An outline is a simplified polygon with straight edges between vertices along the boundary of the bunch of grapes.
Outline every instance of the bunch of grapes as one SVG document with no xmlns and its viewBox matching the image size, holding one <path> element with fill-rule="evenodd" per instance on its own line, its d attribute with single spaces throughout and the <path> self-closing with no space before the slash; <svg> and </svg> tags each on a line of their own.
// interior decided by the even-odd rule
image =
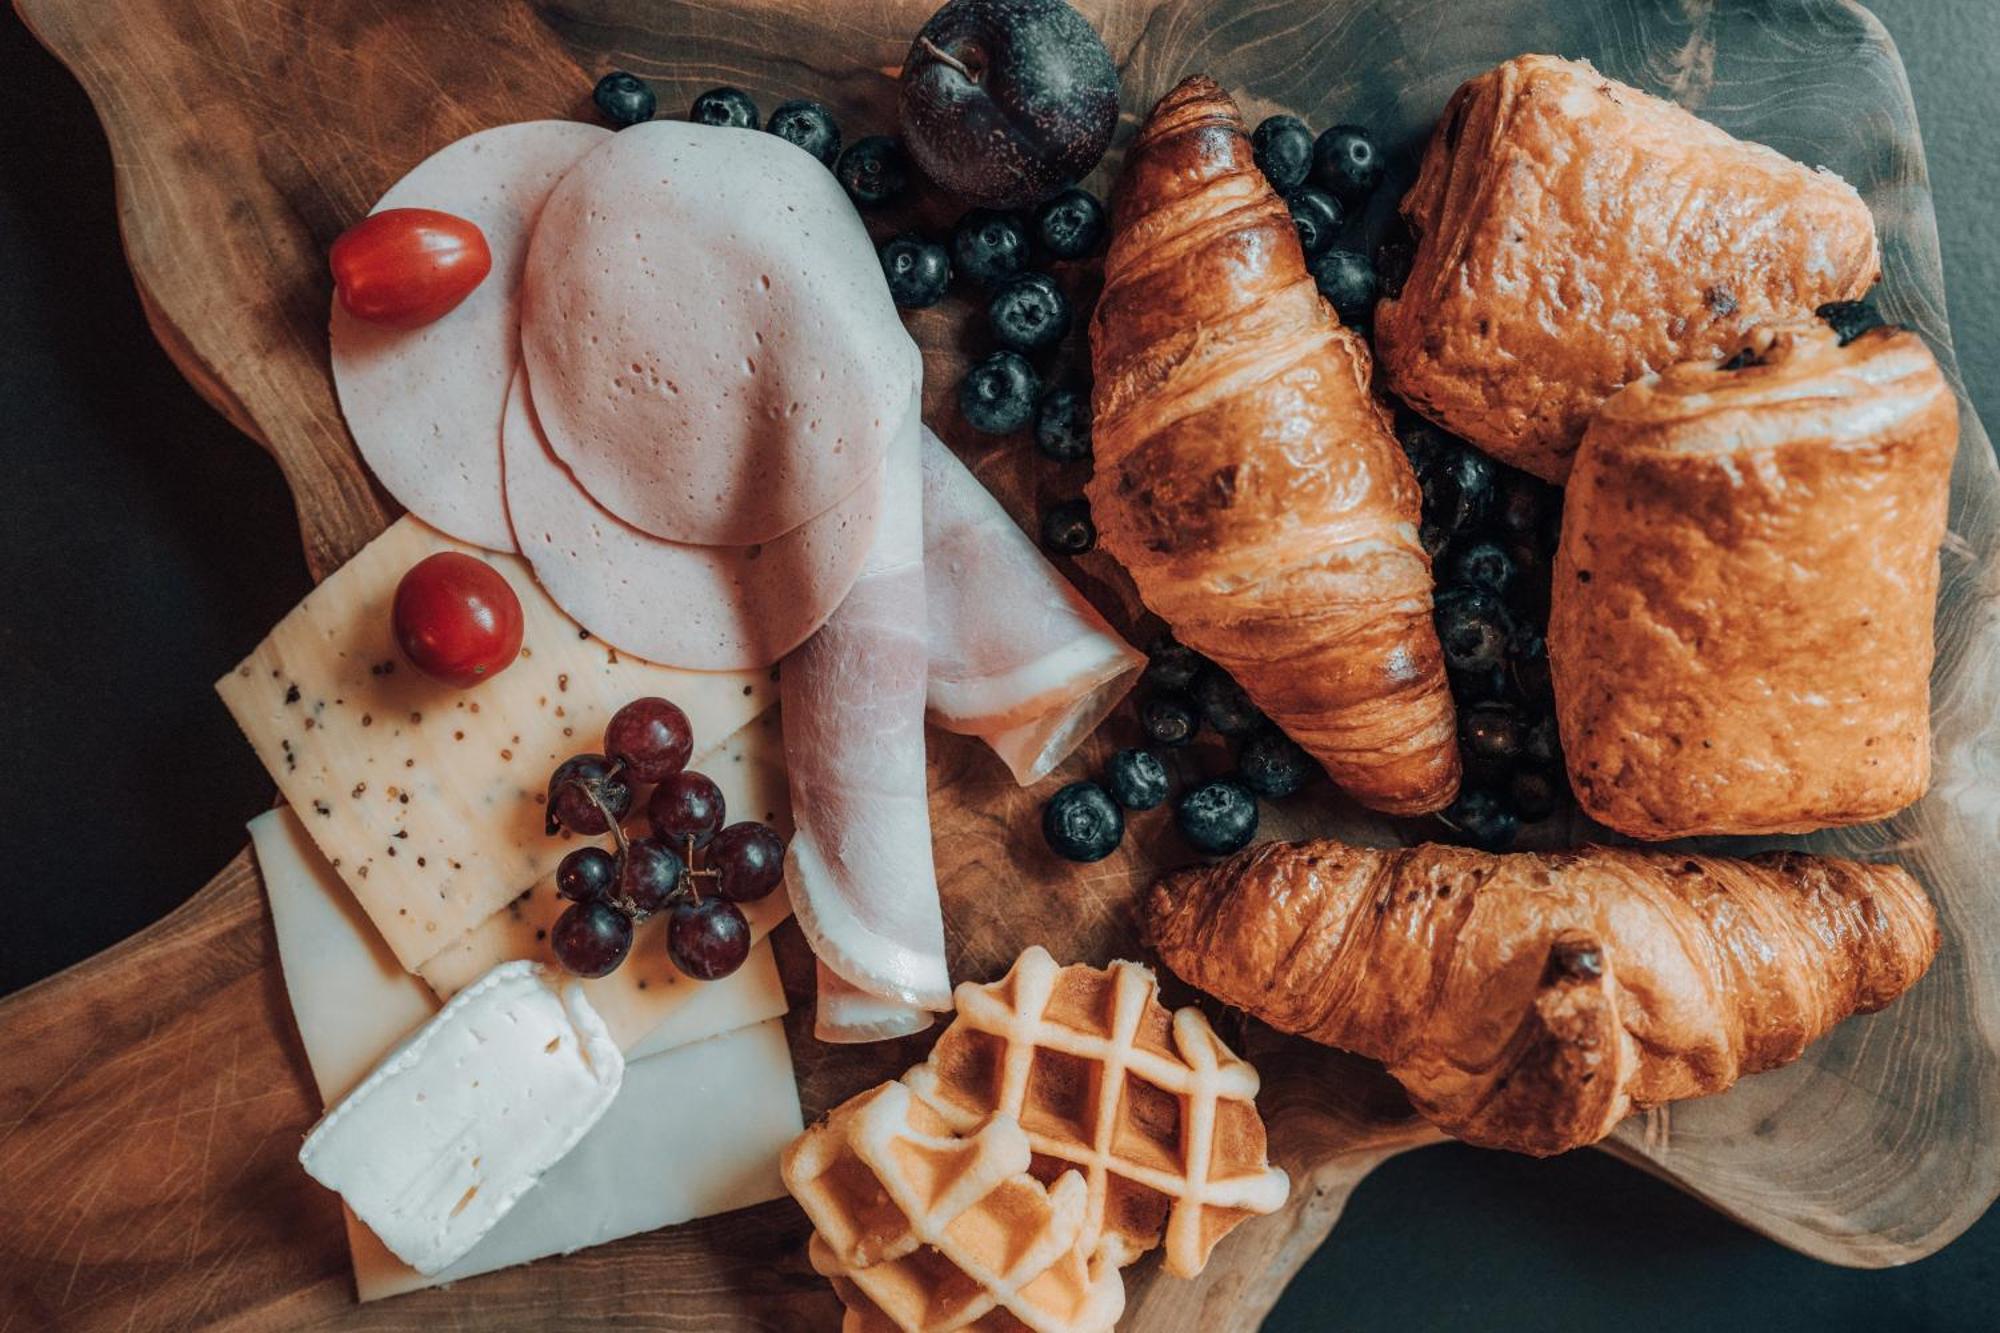
<svg viewBox="0 0 2000 1333">
<path fill-rule="evenodd" d="M 781 880 L 785 846 L 774 830 L 760 822 L 725 823 L 725 798 L 711 778 L 685 768 L 693 748 L 692 728 L 686 714 L 669 700 L 647 696 L 622 706 L 606 727 L 603 754 L 576 754 L 559 766 L 549 780 L 546 832 L 613 837 L 615 850 L 599 845 L 580 846 L 564 857 L 556 870 L 556 891 L 571 904 L 557 920 L 550 939 L 557 958 L 569 972 L 591 979 L 615 971 L 631 950 L 635 925 L 658 912 L 668 912 L 667 948 L 676 967 L 697 980 L 716 980 L 736 971 L 748 957 L 751 930 L 739 904 L 764 898 Z M 629 837 L 622 826 L 644 785 L 653 788 L 645 803 L 651 836 Z"/>
</svg>

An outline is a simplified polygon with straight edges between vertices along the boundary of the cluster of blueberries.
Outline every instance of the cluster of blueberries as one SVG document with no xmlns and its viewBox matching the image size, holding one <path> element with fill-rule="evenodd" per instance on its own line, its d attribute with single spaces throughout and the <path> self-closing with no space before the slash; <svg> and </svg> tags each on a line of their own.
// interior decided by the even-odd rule
<svg viewBox="0 0 2000 1333">
<path fill-rule="evenodd" d="M 1344 224 L 1359 214 L 1383 178 L 1383 159 L 1366 128 L 1347 124 L 1334 126 L 1315 137 L 1307 125 L 1294 115 L 1275 115 L 1261 122 L 1252 134 L 1253 160 L 1287 205 L 1318 289 L 1347 325 L 1361 328 L 1368 323 L 1380 286 L 1375 265 L 1366 254 L 1337 244 Z"/>
<path fill-rule="evenodd" d="M 1228 673 L 1168 636 L 1152 645 L 1142 682 L 1141 725 L 1151 745 L 1118 750 L 1108 761 L 1100 779 L 1072 782 L 1055 793 L 1043 809 L 1043 833 L 1053 852 L 1071 861 L 1094 862 L 1112 854 L 1125 832 L 1124 812 L 1150 811 L 1168 801 L 1172 786 L 1168 755 L 1195 742 L 1205 725 L 1231 742 L 1236 767 L 1228 775 L 1207 778 L 1184 789 L 1173 801 L 1172 814 L 1177 830 L 1198 852 L 1223 856 L 1244 848 L 1255 837 L 1259 820 L 1258 798 L 1281 799 L 1301 790 L 1319 770 L 1306 753 L 1260 713 Z"/>
</svg>

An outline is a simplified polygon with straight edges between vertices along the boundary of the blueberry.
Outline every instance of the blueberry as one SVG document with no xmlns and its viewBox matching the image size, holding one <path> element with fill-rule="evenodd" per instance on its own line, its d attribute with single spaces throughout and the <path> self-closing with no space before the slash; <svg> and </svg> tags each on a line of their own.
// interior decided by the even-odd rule
<svg viewBox="0 0 2000 1333">
<path fill-rule="evenodd" d="M 622 128 L 652 120 L 656 109 L 655 95 L 645 81 L 628 72 L 614 70 L 598 80 L 593 90 L 593 102 L 600 116 L 609 124 Z"/>
<path fill-rule="evenodd" d="M 1019 353 L 999 350 L 987 356 L 968 371 L 959 388 L 958 399 L 962 415 L 974 429 L 991 434 L 1008 434 L 1023 428 L 1032 420 L 1040 393 L 1040 379 L 1034 369 Z"/>
<path fill-rule="evenodd" d="M 1366 200 L 1380 182 L 1383 172 L 1383 159 L 1365 129 L 1354 125 L 1338 125 L 1322 133 L 1315 142 L 1313 151 L 1312 176 L 1316 183 L 1346 203 L 1357 204 Z"/>
<path fill-rule="evenodd" d="M 1210 664 L 1198 671 L 1192 686 L 1193 696 L 1200 707 L 1205 721 L 1220 734 L 1227 736 L 1246 735 L 1264 724 L 1265 720 L 1249 697 L 1229 674 L 1217 666 Z"/>
<path fill-rule="evenodd" d="M 1091 427 L 1091 404 L 1088 394 L 1072 388 L 1059 388 L 1050 391 L 1043 396 L 1037 412 L 1034 435 L 1036 449 L 1044 457 L 1054 462 L 1063 463 L 1089 460 L 1092 452 Z"/>
<path fill-rule="evenodd" d="M 1164 802 L 1169 792 L 1169 775 L 1163 760 L 1153 751 L 1137 747 L 1120 750 L 1113 755 L 1106 765 L 1105 783 L 1114 799 L 1126 809 L 1137 811 L 1151 810 Z"/>
<path fill-rule="evenodd" d="M 1175 748 L 1188 744 L 1199 733 L 1200 715 L 1193 703 L 1183 695 L 1171 692 L 1162 692 L 1151 696 L 1140 705 L 1139 716 L 1141 726 L 1148 738 L 1158 745 Z"/>
<path fill-rule="evenodd" d="M 1525 741 L 1525 727 L 1519 712 L 1506 703 L 1479 703 L 1461 713 L 1459 721 L 1459 739 L 1462 752 L 1468 760 L 1499 764 L 1510 763 L 1519 758 Z"/>
<path fill-rule="evenodd" d="M 955 271 L 977 282 L 997 285 L 1026 268 L 1030 243 L 1025 226 L 1017 215 L 985 209 L 975 209 L 967 212 L 956 225 L 951 240 L 952 257 Z"/>
<path fill-rule="evenodd" d="M 820 103 L 807 99 L 795 99 L 780 104 L 772 113 L 765 127 L 767 131 L 806 151 L 831 168 L 841 154 L 841 134 L 830 112 Z"/>
<path fill-rule="evenodd" d="M 1536 719 L 1526 730 L 1522 751 L 1525 760 L 1547 768 L 1559 768 L 1563 761 L 1557 720 L 1553 715 L 1545 714 Z"/>
<path fill-rule="evenodd" d="M 1514 560 L 1498 545 L 1490 541 L 1475 541 L 1454 546 L 1448 560 L 1448 576 L 1453 582 L 1481 588 L 1504 596 L 1515 582 L 1518 573 Z"/>
<path fill-rule="evenodd" d="M 1521 770 L 1513 774 L 1509 782 L 1509 800 L 1523 822 L 1536 823 L 1545 820 L 1554 814 L 1560 803 L 1561 787 L 1546 774 L 1529 770 Z"/>
<path fill-rule="evenodd" d="M 1277 192 L 1287 193 L 1303 184 L 1312 166 L 1314 141 L 1308 126 L 1297 117 L 1283 114 L 1269 117 L 1258 125 L 1252 136 L 1253 157 L 1259 169 Z"/>
<path fill-rule="evenodd" d="M 1302 748 L 1274 726 L 1265 726 L 1244 741 L 1237 754 L 1238 776 L 1243 783 L 1259 796 L 1274 799 L 1288 797 L 1302 788 L 1310 778 L 1315 768 L 1313 761 Z"/>
<path fill-rule="evenodd" d="M 1490 701 L 1500 701 L 1508 697 L 1508 675 L 1502 667 L 1471 671 L 1461 671 L 1448 668 L 1447 673 L 1450 690 L 1456 702 L 1462 707 Z"/>
<path fill-rule="evenodd" d="M 1497 470 L 1493 507 L 1493 519 L 1502 532 L 1521 537 L 1538 538 L 1549 529 L 1552 519 L 1559 519 L 1560 497 L 1555 487 L 1528 474 L 1510 468 Z"/>
<path fill-rule="evenodd" d="M 1233 779 L 1221 778 L 1207 781 L 1183 793 L 1174 803 L 1173 811 L 1176 824 L 1182 834 L 1197 850 L 1210 855 L 1228 855 L 1245 847 L 1255 835 L 1258 824 L 1258 810 L 1255 796 L 1248 787 Z"/>
<path fill-rule="evenodd" d="M 760 117 L 756 103 L 748 94 L 738 88 L 724 86 L 705 91 L 694 100 L 689 113 L 689 122 L 714 127 L 752 129 L 758 128 Z"/>
<path fill-rule="evenodd" d="M 1359 327 L 1367 323 L 1377 296 L 1378 286 L 1374 269 L 1367 256 L 1348 249 L 1331 248 L 1311 264 L 1311 271 L 1319 291 L 1349 327 Z"/>
<path fill-rule="evenodd" d="M 925 240 L 913 234 L 903 234 L 885 243 L 880 250 L 880 259 L 892 299 L 899 308 L 920 309 L 935 305 L 947 291 L 951 274 L 949 257 L 943 246 Z"/>
<path fill-rule="evenodd" d="M 1440 816 L 1441 821 L 1460 833 L 1475 846 L 1490 851 L 1504 851 L 1514 843 L 1519 834 L 1520 818 L 1500 795 L 1487 788 L 1466 789 Z"/>
<path fill-rule="evenodd" d="M 1513 623 L 1502 601 L 1486 590 L 1467 587 L 1453 587 L 1442 592 L 1436 597 L 1435 614 L 1436 627 L 1447 665 L 1460 672 L 1490 671 L 1503 665 Z"/>
<path fill-rule="evenodd" d="M 1100 861 L 1110 855 L 1122 840 L 1124 829 L 1123 814 L 1103 787 L 1092 781 L 1077 781 L 1062 787 L 1049 800 L 1043 809 L 1042 832 L 1051 850 L 1066 860 L 1085 863 Z"/>
<path fill-rule="evenodd" d="M 871 135 L 859 140 L 840 154 L 835 169 L 836 177 L 857 205 L 868 206 L 887 202 L 904 193 L 908 183 L 908 159 L 899 141 L 891 136 Z"/>
<path fill-rule="evenodd" d="M 1092 254 L 1102 243 L 1106 230 L 1106 216 L 1104 206 L 1094 194 L 1072 186 L 1042 203 L 1034 213 L 1035 236 L 1047 252 L 1058 260 L 1077 260 Z"/>
<path fill-rule="evenodd" d="M 1884 321 L 1872 303 L 1865 300 L 1828 302 L 1815 309 L 1815 315 L 1827 323 L 1838 334 L 1840 346 L 1846 346 L 1865 333 L 1883 325 Z"/>
<path fill-rule="evenodd" d="M 1142 679 L 1153 687 L 1183 692 L 1190 688 L 1196 676 L 1206 664 L 1205 658 L 1167 634 L 1156 639 L 1147 648 L 1148 661 Z"/>
<path fill-rule="evenodd" d="M 1452 466 L 1465 445 L 1430 422 L 1414 415 L 1409 415 L 1398 423 L 1399 440 L 1415 474 L 1421 483 L 1426 477 Z"/>
<path fill-rule="evenodd" d="M 1545 637 L 1540 630 L 1528 625 L 1517 625 L 1510 637 L 1507 650 L 1509 672 L 1516 695 L 1525 702 L 1541 708 L 1553 700 L 1553 687 Z"/>
<path fill-rule="evenodd" d="M 1481 527 L 1493 508 L 1499 471 L 1490 458 L 1428 426 L 1405 431 L 1404 443 L 1422 492 L 1424 520 L 1449 539 Z"/>
<path fill-rule="evenodd" d="M 1058 554 L 1073 556 L 1088 552 L 1095 547 L 1097 536 L 1087 500 L 1077 498 L 1054 503 L 1044 511 L 1041 524 L 1042 541 L 1047 548 Z"/>
<path fill-rule="evenodd" d="M 1306 257 L 1309 261 L 1317 258 L 1333 247 L 1344 218 L 1340 203 L 1332 196 L 1314 187 L 1301 187 L 1286 196 L 1285 201 Z"/>
<path fill-rule="evenodd" d="M 1072 320 L 1069 302 L 1058 285 L 1046 274 L 1031 271 L 1009 279 L 995 291 L 988 304 L 988 321 L 995 338 L 1003 345 L 1023 351 L 1041 350 L 1059 342 L 1069 329 Z"/>
</svg>

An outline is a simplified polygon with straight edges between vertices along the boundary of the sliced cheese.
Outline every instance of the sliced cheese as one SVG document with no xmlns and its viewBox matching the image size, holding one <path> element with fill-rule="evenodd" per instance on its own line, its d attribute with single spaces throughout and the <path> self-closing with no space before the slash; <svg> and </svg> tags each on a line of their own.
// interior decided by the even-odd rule
<svg viewBox="0 0 2000 1333">
<path fill-rule="evenodd" d="M 413 970 L 551 873 L 573 841 L 545 835 L 543 803 L 548 776 L 564 758 L 600 747 L 603 725 L 616 709 L 637 696 L 658 695 L 674 700 L 695 724 L 698 757 L 770 706 L 776 690 L 768 672 L 700 673 L 665 668 L 619 654 L 583 633 L 543 594 L 520 558 L 478 552 L 406 516 L 308 595 L 243 663 L 217 683 L 217 691 L 306 827 L 404 967 Z M 426 680 L 405 664 L 393 643 L 390 609 L 399 580 L 416 561 L 444 549 L 480 555 L 506 578 L 521 600 L 525 627 L 523 654 L 501 674 L 471 690 L 457 691 Z"/>
<path fill-rule="evenodd" d="M 324 1115 L 305 1141 L 298 1158 L 308 1174 L 335 1192 L 391 1251 L 421 1274 L 435 1275 L 467 1254 L 555 1164 L 564 1159 L 610 1107 L 624 1080 L 625 1060 L 577 983 L 537 964 L 518 960 L 502 964 L 455 996 Z"/>
<path fill-rule="evenodd" d="M 776 988 L 774 968 L 771 988 L 718 1002 L 708 995 L 714 984 L 691 980 L 673 964 L 667 952 L 664 913 L 639 925 L 628 959 L 610 976 L 584 983 L 585 991 L 627 1053 L 665 1048 L 648 1036 L 697 998 L 705 1009 L 720 1003 L 756 1003 L 773 996 L 777 1007 L 752 1015 L 740 1009 L 742 1023 L 784 1012 L 782 992 Z M 418 973 L 441 998 L 448 998 L 502 961 L 525 958 L 554 963 L 549 936 L 555 920 L 569 905 L 556 894 L 551 875 L 423 965 Z M 728 820 L 754 819 L 768 822 L 788 837 L 790 821 L 777 712 L 773 709 L 737 732 L 698 765 L 723 791 Z M 790 913 L 789 896 L 780 891 L 743 907 L 757 942 Z M 642 832 L 642 815 L 632 831 Z M 673 1025 L 685 1029 L 686 1018 Z"/>
<path fill-rule="evenodd" d="M 763 943 L 737 975 L 706 984 L 644 1043 L 651 1050 L 674 1038 L 709 1039 L 649 1058 L 629 1055 L 623 1090 L 590 1132 L 468 1255 L 428 1278 L 399 1260 L 349 1211 L 347 1219 L 358 1292 L 365 1301 L 550 1256 L 781 1196 L 776 1156 L 803 1127 L 789 1053 L 778 1021 L 784 1004 L 769 943 Z M 250 830 L 274 917 L 281 962 L 308 1060 L 327 1104 L 339 1100 L 394 1045 L 438 1009 L 429 989 L 401 970 L 288 808 L 252 820 Z M 701 1142 L 701 1152 L 632 1151 L 633 1142 L 671 1143 L 659 1137 L 661 1125 L 677 1125 L 678 1142 Z M 761 1014 L 755 1025 L 731 1031 L 722 1025 L 746 1014 Z"/>
</svg>

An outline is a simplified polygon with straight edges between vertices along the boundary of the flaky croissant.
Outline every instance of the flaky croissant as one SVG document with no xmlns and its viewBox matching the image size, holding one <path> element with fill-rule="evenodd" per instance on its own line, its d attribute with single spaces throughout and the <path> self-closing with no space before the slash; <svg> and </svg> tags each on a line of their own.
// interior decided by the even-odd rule
<svg viewBox="0 0 2000 1333">
<path fill-rule="evenodd" d="M 1453 712 L 1431 614 L 1430 564 L 1417 536 L 1420 499 L 1412 472 L 1371 389 L 1367 348 L 1338 322 L 1316 291 L 1286 207 L 1256 168 L 1236 105 L 1212 80 L 1198 76 L 1182 83 L 1155 107 L 1133 145 L 1114 201 L 1113 234 L 1090 332 L 1095 378 L 1095 473 L 1087 492 L 1104 546 L 1129 569 L 1145 602 L 1186 642 L 1226 667 L 1257 703 L 1363 805 L 1397 814 L 1436 810 L 1451 801 L 1459 780 Z"/>
<path fill-rule="evenodd" d="M 1401 209 L 1419 242 L 1401 293 L 1376 309 L 1376 345 L 1389 386 L 1423 414 L 1503 460 L 1560 484 L 1590 415 L 1619 386 L 1683 360 L 1722 355 L 1760 323 L 1806 316 L 1823 303 L 1860 297 L 1880 269 L 1873 220 L 1858 194 L 1837 176 L 1740 140 L 1674 105 L 1603 76 L 1586 63 L 1526 54 L 1464 84 L 1450 101 Z"/>
<path fill-rule="evenodd" d="M 1882 1008 L 1921 978 L 1939 945 L 1934 911 L 1914 879 L 1901 868 L 1783 852 L 1739 860 L 1594 847 L 1571 852 L 1498 855 L 1440 845 L 1381 851 L 1315 841 L 1261 845 L 1220 864 L 1173 873 L 1153 888 L 1145 908 L 1147 934 L 1168 967 L 1189 982 L 1281 1029 L 1385 1062 L 1419 1112 L 1449 1134 L 1473 1143 L 1545 1156 L 1602 1140 L 1631 1111 L 1727 1089 L 1739 1076 L 1786 1064 L 1848 1015 Z"/>
<path fill-rule="evenodd" d="M 1790 832 L 1883 819 L 1923 795 L 1930 769 L 1929 683 L 1939 563 L 1957 435 L 1957 402 L 1922 339 L 1907 331 L 1878 328 L 1843 345 L 1834 330 L 1816 320 L 1760 331 L 1731 361 L 1681 364 L 1612 397 L 1588 429 L 1568 490 L 1548 641 L 1564 754 L 1581 807 L 1600 822 L 1637 838 Z"/>
</svg>

